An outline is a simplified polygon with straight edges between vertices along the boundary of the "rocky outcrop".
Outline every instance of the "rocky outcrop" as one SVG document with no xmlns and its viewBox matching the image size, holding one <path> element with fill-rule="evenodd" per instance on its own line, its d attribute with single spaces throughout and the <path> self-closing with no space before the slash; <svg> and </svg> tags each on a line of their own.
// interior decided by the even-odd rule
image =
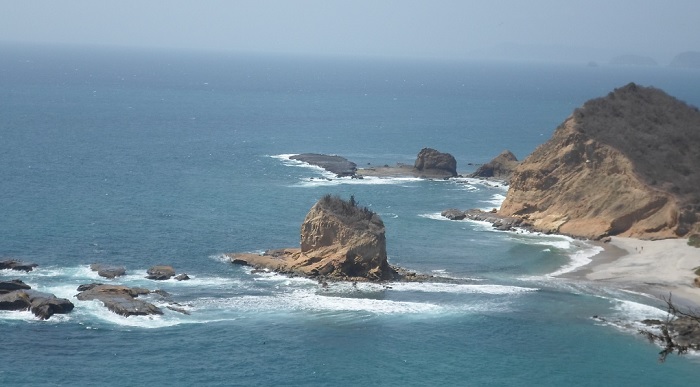
<svg viewBox="0 0 700 387">
<path fill-rule="evenodd" d="M 6 269 L 29 272 L 39 265 L 35 263 L 25 262 L 20 261 L 13 259 L 9 259 L 11 260 L 6 260 L 0 261 L 0 270 Z"/>
<path fill-rule="evenodd" d="M 494 228 L 501 231 L 510 231 L 516 228 L 531 229 L 532 225 L 522 218 L 518 217 L 506 216 L 500 215 L 494 211 L 488 212 L 477 209 L 472 209 L 464 211 L 456 209 L 449 209 L 442 212 L 441 215 L 446 218 L 452 220 L 461 220 L 468 219 L 476 221 L 482 221 L 491 223 Z"/>
<path fill-rule="evenodd" d="M 301 161 L 312 165 L 317 166 L 337 175 L 338 177 L 355 176 L 357 169 L 357 165 L 354 163 L 342 157 L 334 155 L 329 155 L 309 153 L 308 153 L 291 156 L 290 159 Z"/>
<path fill-rule="evenodd" d="M 648 239 L 684 236 L 692 230 L 700 229 L 700 149 L 700 112 L 660 90 L 629 84 L 612 92 L 605 97 L 588 101 L 557 128 L 552 138 L 538 148 L 517 167 L 511 179 L 508 194 L 499 211 L 499 215 L 520 217 L 527 220 L 538 230 L 554 232 L 589 238 L 599 238 L 606 235 L 616 235 Z"/>
<path fill-rule="evenodd" d="M 122 266 L 115 266 L 105 265 L 96 263 L 90 265 L 90 269 L 97 272 L 99 276 L 110 279 L 118 277 L 123 275 L 126 273 L 126 269 Z"/>
<path fill-rule="evenodd" d="M 0 281 L 0 294 L 5 294 L 17 290 L 24 290 L 31 289 L 31 287 L 20 280 L 16 279 L 15 280 L 5 281 Z"/>
<path fill-rule="evenodd" d="M 515 155 L 510 150 L 504 150 L 503 152 L 489 162 L 479 167 L 470 177 L 483 178 L 493 178 L 501 180 L 509 180 L 513 172 L 519 163 Z"/>
<path fill-rule="evenodd" d="M 450 153 L 443 153 L 431 148 L 423 148 L 419 153 L 414 164 L 414 168 L 421 177 L 438 178 L 453 177 L 457 176 L 457 167 L 456 160 Z"/>
<path fill-rule="evenodd" d="M 162 310 L 156 306 L 148 302 L 137 299 L 137 296 L 151 294 L 150 290 L 142 288 L 131 288 L 119 285 L 107 285 L 94 283 L 79 286 L 76 298 L 81 301 L 94 300 L 99 300 L 111 311 L 117 314 L 127 317 L 134 315 L 159 315 L 163 314 Z"/>
<path fill-rule="evenodd" d="M 69 300 L 57 297 L 52 294 L 32 290 L 21 281 L 10 281 L 16 286 L 20 288 L 19 290 L 14 290 L 0 295 L 0 310 L 12 310 L 16 311 L 29 310 L 37 317 L 44 320 L 48 319 L 55 314 L 63 314 L 68 313 L 73 310 L 74 306 Z"/>
<path fill-rule="evenodd" d="M 345 201 L 337 197 L 327 195 L 318 201 L 310 210 L 301 226 L 300 249 L 291 249 L 271 250 L 261 255 L 255 254 L 233 254 L 229 255 L 233 263 L 242 264 L 271 269 L 279 272 L 299 274 L 307 276 L 349 280 L 385 280 L 394 278 L 396 272 L 387 264 L 385 228 L 380 216 L 367 209 L 359 206 L 353 200 Z"/>
<path fill-rule="evenodd" d="M 174 268 L 172 266 L 162 265 L 153 266 L 147 270 L 147 276 L 146 278 L 154 280 L 167 280 L 176 275 Z"/>
</svg>

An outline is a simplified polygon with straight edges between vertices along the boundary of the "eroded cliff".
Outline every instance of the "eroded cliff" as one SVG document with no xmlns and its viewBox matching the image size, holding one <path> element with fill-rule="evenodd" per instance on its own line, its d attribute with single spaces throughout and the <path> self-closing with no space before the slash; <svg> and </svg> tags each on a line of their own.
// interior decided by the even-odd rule
<svg viewBox="0 0 700 387">
<path fill-rule="evenodd" d="M 684 236 L 700 227 L 700 112 L 658 89 L 629 84 L 610 93 L 606 97 L 590 100 L 578 109 L 557 128 L 552 138 L 538 148 L 517 167 L 511 178 L 509 192 L 498 214 L 508 216 L 519 216 L 529 220 L 537 229 L 596 239 L 606 235 L 618 235 L 650 239 Z"/>
</svg>

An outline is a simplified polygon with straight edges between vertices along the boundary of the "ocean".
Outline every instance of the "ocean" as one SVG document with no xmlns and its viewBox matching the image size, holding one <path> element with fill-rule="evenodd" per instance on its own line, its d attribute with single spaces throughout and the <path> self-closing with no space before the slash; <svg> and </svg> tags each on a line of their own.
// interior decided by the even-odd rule
<svg viewBox="0 0 700 387">
<path fill-rule="evenodd" d="M 585 386 L 694 385 L 700 375 L 700 356 L 670 357 L 665 364 L 657 364 L 658 348 L 636 332 L 641 318 L 664 318 L 663 305 L 647 295 L 620 290 L 611 285 L 557 277 L 588 262 L 600 249 L 593 244 L 562 236 L 496 231 L 481 222 L 443 220 L 438 214 L 446 208 L 495 208 L 502 202 L 507 187 L 467 178 L 434 181 L 405 178 L 338 179 L 314 167 L 290 160 L 289 155 L 310 152 L 342 155 L 361 166 L 412 163 L 420 150 L 426 146 L 454 154 L 464 175 L 508 148 L 522 159 L 545 141 L 574 108 L 630 82 L 657 87 L 690 104 L 700 106 L 700 71 L 658 67 L 628 67 L 310 57 L 3 44 L 0 50 L 0 256 L 36 262 L 41 266 L 29 273 L 0 271 L 0 280 L 21 279 L 34 288 L 68 298 L 76 305 L 73 312 L 40 322 L 29 312 L 0 312 L 0 385 L 134 386 L 139 385 L 395 385 L 570 385 Z M 365 284 L 331 283 L 327 290 L 311 280 L 261 273 L 228 263 L 222 254 L 298 246 L 301 221 L 313 204 L 327 193 L 355 199 L 380 215 L 385 224 L 390 263 L 422 273 L 465 279 L 461 284 L 413 283 Z M 98 302 L 75 300 L 78 284 L 101 282 L 166 290 L 190 315 L 166 309 L 162 317 L 123 317 L 111 313 Z M 150 265 L 166 264 L 191 277 L 190 281 L 152 281 L 144 278 Z M 87 267 L 94 262 L 126 266 L 127 276 L 112 280 L 101 279 Z M 160 306 L 164 302 L 155 296 L 146 298 Z"/>
</svg>

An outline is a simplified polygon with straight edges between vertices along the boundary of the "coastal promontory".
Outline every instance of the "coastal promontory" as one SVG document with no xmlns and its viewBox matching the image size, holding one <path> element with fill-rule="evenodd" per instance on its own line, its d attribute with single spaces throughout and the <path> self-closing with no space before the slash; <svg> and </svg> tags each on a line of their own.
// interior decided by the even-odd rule
<svg viewBox="0 0 700 387">
<path fill-rule="evenodd" d="M 555 131 L 551 139 L 539 147 L 516 168 L 511 179 L 508 194 L 499 211 L 500 215 L 521 217 L 541 231 L 554 232 L 589 238 L 615 235 L 649 239 L 681 237 L 700 230 L 700 111 L 656 88 L 639 86 L 631 83 L 613 91 L 604 97 L 591 100 L 573 112 Z"/>
</svg>

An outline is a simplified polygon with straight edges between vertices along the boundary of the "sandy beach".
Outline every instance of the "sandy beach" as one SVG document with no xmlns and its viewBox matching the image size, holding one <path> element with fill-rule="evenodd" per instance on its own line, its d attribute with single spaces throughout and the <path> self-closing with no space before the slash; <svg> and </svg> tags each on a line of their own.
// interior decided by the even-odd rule
<svg viewBox="0 0 700 387">
<path fill-rule="evenodd" d="M 700 249 L 687 245 L 687 239 L 672 239 L 652 241 L 629 238 L 613 237 L 611 241 L 603 245 L 605 251 L 593 257 L 591 263 L 570 274 L 570 276 L 596 281 L 600 281 L 618 284 L 622 288 L 642 292 L 659 298 L 666 297 L 671 293 L 675 302 L 680 305 L 695 308 L 700 308 L 700 288 L 693 286 L 695 276 L 694 269 L 700 267 Z"/>
</svg>

